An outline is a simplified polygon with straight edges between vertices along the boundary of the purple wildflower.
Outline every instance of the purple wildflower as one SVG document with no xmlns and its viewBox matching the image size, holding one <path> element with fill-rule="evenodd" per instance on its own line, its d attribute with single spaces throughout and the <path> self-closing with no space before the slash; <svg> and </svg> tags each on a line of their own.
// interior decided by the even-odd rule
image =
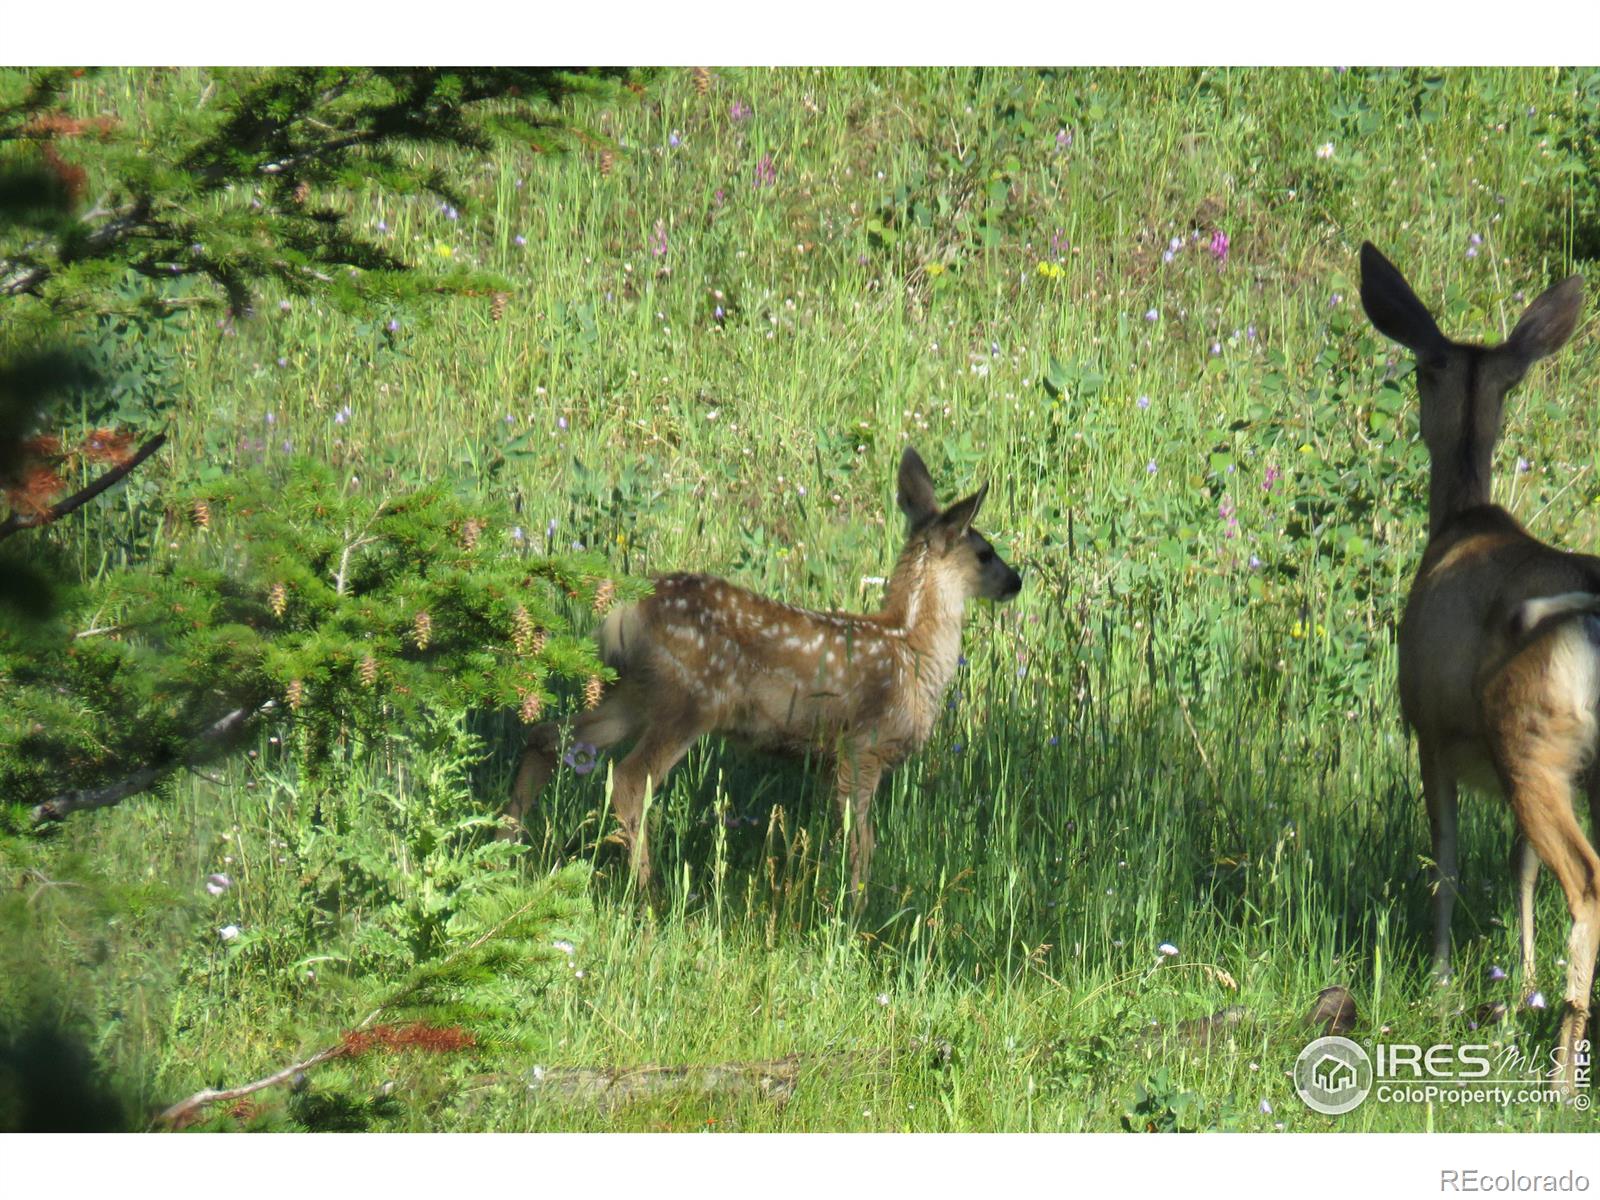
<svg viewBox="0 0 1600 1200">
<path fill-rule="evenodd" d="M 558 429 L 564 431 L 568 428 L 568 419 L 563 415 L 558 416 L 557 425 Z"/>
<path fill-rule="evenodd" d="M 1063 152 L 1070 148 L 1073 144 L 1074 136 L 1071 130 L 1063 128 L 1056 133 L 1055 140 L 1056 150 L 1058 153 Z"/>
<path fill-rule="evenodd" d="M 1148 322 L 1155 323 L 1159 318 L 1160 314 L 1157 308 L 1152 307 L 1145 312 L 1144 319 Z"/>
<path fill-rule="evenodd" d="M 1158 469 L 1156 461 L 1152 458 L 1147 464 L 1146 470 L 1147 474 L 1152 476 L 1156 474 Z"/>
<path fill-rule="evenodd" d="M 1262 485 L 1262 490 L 1268 492 L 1272 491 L 1275 484 L 1281 477 L 1282 473 L 1280 469 L 1275 465 L 1269 464 L 1266 470 L 1265 476 Z"/>
<path fill-rule="evenodd" d="M 381 233 L 387 233 L 389 228 L 386 222 L 382 220 L 379 220 L 376 225 L 377 231 Z"/>
<path fill-rule="evenodd" d="M 1251 570 L 1258 570 L 1262 565 L 1262 561 L 1257 555 L 1252 554 L 1247 562 Z"/>
<path fill-rule="evenodd" d="M 1141 394 L 1136 401 L 1136 406 L 1141 410 L 1147 410 L 1150 406 L 1151 402 L 1148 395 Z"/>
<path fill-rule="evenodd" d="M 1496 982 L 1503 980 L 1507 977 L 1507 973 L 1499 965 L 1492 965 L 1488 971 L 1488 977 L 1489 981 Z"/>
<path fill-rule="evenodd" d="M 1224 522 L 1224 537 L 1229 538 L 1237 537 L 1239 524 L 1236 514 L 1236 507 L 1229 496 L 1224 496 L 1218 507 L 1219 518 Z"/>
<path fill-rule="evenodd" d="M 353 415 L 351 406 L 346 403 L 335 415 L 334 420 L 335 424 L 342 425 L 347 424 Z"/>
<path fill-rule="evenodd" d="M 1230 239 L 1226 233 L 1219 229 L 1213 233 L 1209 247 L 1210 251 L 1217 260 L 1219 265 L 1226 264 L 1230 247 Z"/>
<path fill-rule="evenodd" d="M 1525 473 L 1531 470 L 1531 463 L 1525 458 L 1519 456 L 1516 462 L 1516 469 L 1517 473 Z"/>
<path fill-rule="evenodd" d="M 276 359 L 276 365 L 281 368 L 285 368 L 289 365 L 286 357 L 281 356 Z"/>
<path fill-rule="evenodd" d="M 730 105 L 729 113 L 730 119 L 735 124 L 743 122 L 752 114 L 752 110 L 740 101 L 736 100 Z"/>
<path fill-rule="evenodd" d="M 678 148 L 681 144 L 681 137 L 678 130 L 673 130 L 670 134 L 668 140 L 669 147 L 674 148 Z"/>
<path fill-rule="evenodd" d="M 590 773 L 597 766 L 598 746 L 582 741 L 575 741 L 563 757 L 563 761 L 578 775 L 584 775 Z"/>
<path fill-rule="evenodd" d="M 400 324 L 399 320 L 395 318 L 391 318 L 387 323 L 386 328 L 391 333 L 399 332 Z"/>
<path fill-rule="evenodd" d="M 286 312 L 290 311 L 292 307 L 291 302 L 287 299 L 279 300 L 278 307 L 281 311 Z"/>
<path fill-rule="evenodd" d="M 668 251 L 668 241 L 667 230 L 664 220 L 656 220 L 650 244 L 652 255 L 656 257 L 664 257 Z"/>
<path fill-rule="evenodd" d="M 753 187 L 758 188 L 776 185 L 777 171 L 770 151 L 760 160 L 755 169 Z"/>
<path fill-rule="evenodd" d="M 513 239 L 513 244 L 519 247 L 523 247 L 527 244 L 527 240 L 524 235 L 518 234 Z"/>
</svg>

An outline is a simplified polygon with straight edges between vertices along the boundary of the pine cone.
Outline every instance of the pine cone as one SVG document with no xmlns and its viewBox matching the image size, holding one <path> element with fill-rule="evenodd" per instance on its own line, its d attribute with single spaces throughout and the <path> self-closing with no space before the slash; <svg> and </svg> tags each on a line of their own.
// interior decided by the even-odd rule
<svg viewBox="0 0 1600 1200">
<path fill-rule="evenodd" d="M 542 711 L 542 700 L 538 693 L 532 690 L 522 693 L 519 711 L 519 716 L 522 723 L 529 725 L 536 723 Z"/>
<path fill-rule="evenodd" d="M 281 619 L 286 611 L 287 603 L 287 592 L 286 587 L 281 581 L 273 584 L 269 592 L 268 602 L 270 610 L 275 618 Z"/>
<path fill-rule="evenodd" d="M 291 710 L 297 712 L 301 709 L 305 698 L 305 688 L 302 680 L 295 679 L 290 681 L 286 691 L 286 700 Z"/>
<path fill-rule="evenodd" d="M 604 616 L 611 607 L 615 599 L 615 585 L 613 580 L 606 578 L 601 581 L 597 588 L 593 602 L 593 610 L 597 616 Z"/>
<path fill-rule="evenodd" d="M 708 68 L 702 67 L 694 67 L 692 71 L 693 84 L 697 93 L 703 96 L 708 93 L 711 82 L 711 74 Z"/>
<path fill-rule="evenodd" d="M 369 688 L 374 686 L 378 678 L 379 671 L 378 664 L 374 657 L 369 653 L 361 661 L 358 667 L 358 673 L 363 685 Z"/>
<path fill-rule="evenodd" d="M 592 710 L 598 707 L 601 699 L 602 689 L 602 682 L 598 676 L 590 676 L 584 686 L 584 700 L 586 708 Z"/>
<path fill-rule="evenodd" d="M 413 622 L 413 635 L 418 649 L 425 651 L 430 643 L 432 634 L 432 623 L 430 614 L 425 610 L 416 615 Z"/>
<path fill-rule="evenodd" d="M 201 529 L 209 529 L 211 525 L 211 514 L 208 502 L 203 499 L 197 499 L 191 504 L 190 515 L 195 526 Z"/>
</svg>

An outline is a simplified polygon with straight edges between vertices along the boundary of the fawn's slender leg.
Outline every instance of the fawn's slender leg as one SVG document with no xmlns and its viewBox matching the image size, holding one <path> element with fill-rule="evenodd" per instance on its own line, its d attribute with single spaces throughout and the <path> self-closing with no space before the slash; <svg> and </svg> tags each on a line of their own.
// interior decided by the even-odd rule
<svg viewBox="0 0 1600 1200">
<path fill-rule="evenodd" d="M 1536 988 L 1536 972 L 1534 906 L 1537 879 L 1540 865 L 1539 858 L 1530 841 L 1519 830 L 1515 838 L 1512 851 L 1512 868 L 1516 879 L 1518 896 L 1518 921 L 1520 945 L 1522 986 L 1526 995 Z"/>
<path fill-rule="evenodd" d="M 514 823 L 502 826 L 498 835 L 502 839 L 519 837 L 523 819 L 545 787 L 557 764 L 561 738 L 561 722 L 547 722 L 531 727 L 520 756 L 510 799 L 505 811 Z M 624 684 L 615 689 L 596 709 L 582 713 L 573 721 L 573 740 L 604 749 L 631 736 L 638 728 L 638 697 Z"/>
<path fill-rule="evenodd" d="M 1456 781 L 1442 754 L 1424 752 L 1421 757 L 1423 787 L 1429 816 L 1434 864 L 1433 872 L 1435 929 L 1433 961 L 1435 975 L 1442 980 L 1449 977 L 1451 954 L 1451 923 L 1459 885 L 1457 858 L 1457 792 Z"/>
<path fill-rule="evenodd" d="M 865 886 L 875 845 L 870 816 L 871 802 L 883 772 L 881 760 L 870 751 L 847 744 L 841 747 L 837 763 L 837 787 L 836 802 L 842 829 L 848 828 L 847 850 L 850 868 L 850 892 L 857 909 L 865 905 Z"/>
<path fill-rule="evenodd" d="M 635 881 L 642 892 L 650 887 L 652 878 L 644 806 L 647 786 L 659 797 L 665 777 L 700 736 L 708 731 L 708 726 L 691 711 L 663 717 L 647 727 L 636 745 L 616 767 L 612 781 L 612 805 L 620 827 L 621 841 L 629 854 Z"/>
</svg>

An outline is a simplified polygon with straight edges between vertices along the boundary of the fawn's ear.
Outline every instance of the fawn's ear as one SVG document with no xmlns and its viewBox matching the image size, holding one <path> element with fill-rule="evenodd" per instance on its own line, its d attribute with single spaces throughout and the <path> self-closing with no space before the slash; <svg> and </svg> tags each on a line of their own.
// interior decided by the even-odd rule
<svg viewBox="0 0 1600 1200">
<path fill-rule="evenodd" d="M 971 526 L 986 496 L 989 484 L 985 483 L 972 495 L 956 503 L 943 513 L 940 519 L 943 526 L 952 537 L 963 537 Z"/>
<path fill-rule="evenodd" d="M 1419 299 L 1396 267 L 1369 242 L 1364 242 L 1360 252 L 1361 279 L 1360 292 L 1362 304 L 1372 324 L 1384 335 L 1412 350 L 1419 360 L 1437 362 L 1443 358 L 1450 345 L 1424 304 Z"/>
<path fill-rule="evenodd" d="M 938 506 L 931 477 L 922 459 L 914 449 L 908 446 L 903 453 L 898 472 L 897 497 L 898 506 L 906 517 L 910 528 L 915 528 L 924 523 L 938 513 Z"/>
<path fill-rule="evenodd" d="M 1574 275 L 1548 289 L 1530 304 L 1505 343 L 1505 347 L 1517 357 L 1524 369 L 1538 359 L 1553 353 L 1564 345 L 1575 330 L 1583 302 L 1583 278 L 1578 275 Z"/>
</svg>

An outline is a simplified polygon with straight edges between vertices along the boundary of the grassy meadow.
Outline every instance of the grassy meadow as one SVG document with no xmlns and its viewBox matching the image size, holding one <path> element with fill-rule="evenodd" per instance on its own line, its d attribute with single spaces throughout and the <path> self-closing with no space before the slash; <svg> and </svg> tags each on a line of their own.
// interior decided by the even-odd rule
<svg viewBox="0 0 1600 1200">
<path fill-rule="evenodd" d="M 382 488 L 438 479 L 519 505 L 520 525 L 486 532 L 534 551 L 594 546 L 629 574 L 702 569 L 804 607 L 873 608 L 902 540 L 892 481 L 902 446 L 919 448 L 946 502 L 990 482 L 980 526 L 1025 580 L 1017 601 L 971 609 L 948 711 L 924 752 L 884 781 L 873 808 L 879 841 L 865 913 L 851 921 L 826 775 L 702 743 L 673 774 L 650 814 L 662 903 L 641 910 L 606 834 L 606 771 L 557 773 L 515 869 L 534 879 L 575 862 L 593 870 L 548 980 L 513 995 L 518 1037 L 440 1056 L 401 1050 L 312 1069 L 306 1091 L 268 1090 L 203 1127 L 449 1130 L 1593 1130 L 1593 1112 L 1550 1106 L 1365 1105 L 1343 1118 L 1308 1111 L 1288 1078 L 1320 989 L 1349 988 L 1362 1040 L 1550 1043 L 1569 917 L 1547 872 L 1539 896 L 1539 964 L 1550 1011 L 1519 1011 L 1508 810 L 1465 797 L 1455 982 L 1429 979 L 1428 834 L 1415 758 L 1399 719 L 1393 630 L 1426 534 L 1426 473 L 1409 360 L 1367 324 L 1357 299 L 1356 248 L 1370 238 L 1402 268 L 1451 336 L 1499 341 L 1541 289 L 1594 256 L 1593 174 L 1568 169 L 1600 136 L 1600 81 L 1554 70 L 712 70 L 665 70 L 647 92 L 584 118 L 616 151 L 452 161 L 470 197 L 460 208 L 350 196 L 355 219 L 419 261 L 479 265 L 515 282 L 511 293 L 349 318 L 306 299 L 271 297 L 236 333 L 197 319 L 166 344 L 181 397 L 170 446 L 125 486 L 49 531 L 89 575 L 128 560 L 131 514 L 177 483 L 310 454 Z M 353 767 L 330 836 L 400 868 L 381 893 L 355 865 L 340 905 L 309 913 L 293 758 L 277 744 L 5 849 L 3 962 L 48 986 L 138 1126 L 199 1087 L 245 1083 L 326 1044 L 365 1015 L 356 983 L 406 966 L 404 913 L 447 904 L 398 815 L 420 804 L 491 813 L 507 793 L 519 735 L 511 713 L 396 735 Z M 1539 536 L 1576 549 L 1600 542 L 1596 456 L 1600 342 L 1591 320 L 1513 393 L 1496 462 L 1495 495 Z M 170 120 L 204 88 L 202 74 L 135 71 L 82 82 L 79 99 L 137 122 Z M 583 1071 L 749 1064 L 626 1095 L 585 1085 Z M 1478 1007 L 1497 1000 L 1511 1016 L 1477 1030 Z"/>
</svg>

